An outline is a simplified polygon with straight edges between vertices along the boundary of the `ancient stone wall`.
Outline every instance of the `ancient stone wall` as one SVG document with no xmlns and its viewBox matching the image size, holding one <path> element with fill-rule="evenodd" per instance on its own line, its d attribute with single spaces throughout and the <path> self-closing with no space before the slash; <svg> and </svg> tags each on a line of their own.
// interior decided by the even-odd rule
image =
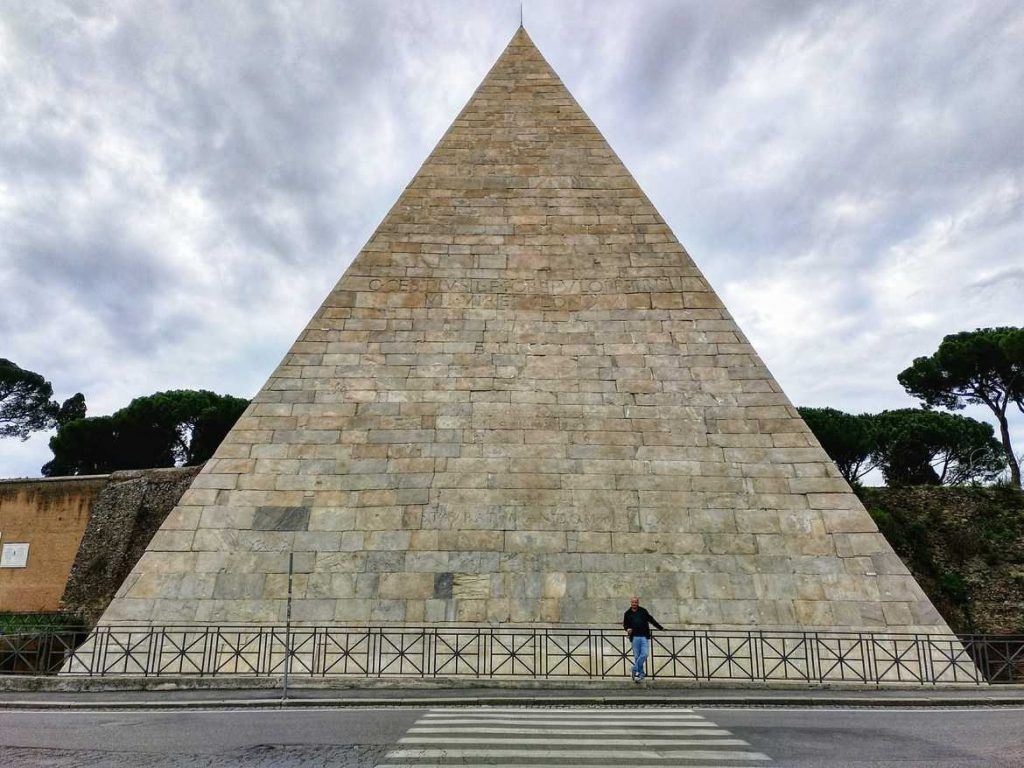
<svg viewBox="0 0 1024 768">
<path fill-rule="evenodd" d="M 106 476 L 68 478 L 0 480 L 0 544 L 28 544 L 28 554 L 25 567 L 0 567 L 0 611 L 25 612 L 56 611 L 88 521 L 91 505 L 107 482 Z"/>
<path fill-rule="evenodd" d="M 31 543 L 27 569 L 0 569 L 0 611 L 51 611 L 61 607 L 94 622 L 99 617 L 162 523 L 197 473 L 198 468 L 119 472 L 111 476 L 0 481 L 0 540 Z M 1024 602 L 1019 598 L 1024 585 L 1024 494 L 1013 489 L 924 487 L 862 488 L 857 492 L 894 549 L 956 632 L 1024 633 Z M 434 578 L 434 586 L 442 597 L 453 594 L 472 595 L 482 580 L 479 576 L 443 574 Z M 550 592 L 563 589 L 557 577 L 548 577 Z M 308 587 L 308 576 L 300 575 L 297 584 Z"/>
<path fill-rule="evenodd" d="M 162 523 L 199 471 L 199 467 L 123 471 L 113 473 L 92 504 L 91 514 L 60 602 L 63 609 L 79 614 L 89 623 L 94 623 L 103 612 Z"/>
<path fill-rule="evenodd" d="M 988 488 L 917 486 L 901 488 L 866 488 L 857 492 L 883 533 L 952 628 L 961 633 L 1024 633 L 1024 492 L 1008 488 Z"/>
</svg>

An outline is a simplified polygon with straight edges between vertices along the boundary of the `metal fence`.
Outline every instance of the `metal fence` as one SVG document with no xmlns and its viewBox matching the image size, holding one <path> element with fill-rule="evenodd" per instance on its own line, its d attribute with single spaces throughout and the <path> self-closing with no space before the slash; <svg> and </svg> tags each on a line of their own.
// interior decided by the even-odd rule
<svg viewBox="0 0 1024 768">
<path fill-rule="evenodd" d="M 611 679 L 628 677 L 633 657 L 628 639 L 618 629 L 453 626 L 415 627 L 180 625 L 176 626 L 103 626 L 92 630 L 67 628 L 0 634 L 0 674 L 63 674 L 77 676 L 275 676 L 287 671 L 294 677 L 442 677 L 560 679 Z M 866 633 L 691 630 L 659 632 L 653 639 L 647 667 L 649 677 L 675 680 L 822 683 L 1007 683 L 1024 681 L 1024 636 L 954 636 Z"/>
<path fill-rule="evenodd" d="M 0 635 L 21 631 L 33 631 L 72 628 L 83 625 L 83 620 L 80 615 L 64 612 L 24 612 L 0 611 Z"/>
</svg>

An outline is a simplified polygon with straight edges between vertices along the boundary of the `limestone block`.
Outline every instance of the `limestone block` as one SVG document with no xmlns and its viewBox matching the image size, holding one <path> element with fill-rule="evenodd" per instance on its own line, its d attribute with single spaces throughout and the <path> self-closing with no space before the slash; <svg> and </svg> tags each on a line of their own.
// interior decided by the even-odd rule
<svg viewBox="0 0 1024 768">
<path fill-rule="evenodd" d="M 892 550 L 884 538 L 880 533 L 850 533 L 848 534 L 836 534 L 832 537 L 835 544 L 836 553 L 841 557 L 864 556 L 872 556 L 878 554 L 889 554 Z"/>
<path fill-rule="evenodd" d="M 561 598 L 565 596 L 567 585 L 567 575 L 564 573 L 555 572 L 545 574 L 542 594 L 544 598 Z"/>
<path fill-rule="evenodd" d="M 431 623 L 436 623 L 449 620 L 448 613 L 449 606 L 452 606 L 452 616 L 454 616 L 454 607 L 449 601 L 437 599 L 432 599 L 424 601 L 424 621 Z"/>
<path fill-rule="evenodd" d="M 253 529 L 253 521 L 256 511 L 255 507 L 210 505 L 202 509 L 198 527 L 206 529 Z"/>
<path fill-rule="evenodd" d="M 339 622 L 345 623 L 352 622 L 364 622 L 369 620 L 371 604 L 369 600 L 361 599 L 336 599 L 334 605 L 334 611 L 333 620 Z"/>
<path fill-rule="evenodd" d="M 206 573 L 183 574 L 178 580 L 176 596 L 182 599 L 191 600 L 208 599 L 212 598 L 216 579 L 214 575 Z"/>
<path fill-rule="evenodd" d="M 403 551 L 408 550 L 411 537 L 410 531 L 394 530 L 376 530 L 368 533 L 364 539 L 364 547 L 368 550 L 398 550 Z"/>
<path fill-rule="evenodd" d="M 794 600 L 793 605 L 799 625 L 810 627 L 829 627 L 837 625 L 832 609 L 831 603 L 823 601 Z"/>
<path fill-rule="evenodd" d="M 312 573 L 305 576 L 306 586 L 303 594 L 305 598 L 310 599 L 343 598 L 355 596 L 355 575 L 351 573 Z M 293 584 L 293 594 L 295 594 L 297 584 Z M 270 591 L 268 586 L 264 592 Z M 281 595 L 274 594 L 275 598 Z"/>
<path fill-rule="evenodd" d="M 564 552 L 567 548 L 566 535 L 564 531 L 535 531 L 508 531 L 505 535 L 505 547 L 508 551 L 519 552 Z"/>
<path fill-rule="evenodd" d="M 315 508 L 310 511 L 309 526 L 309 531 L 351 531 L 355 526 L 355 510 L 347 508 Z"/>
<path fill-rule="evenodd" d="M 671 534 L 653 533 L 613 533 L 612 537 L 613 547 L 616 551 L 627 553 L 650 553 L 663 552 L 682 554 L 703 552 L 707 550 L 707 545 L 704 537 L 698 534 L 675 533 Z"/>
<path fill-rule="evenodd" d="M 884 610 L 885 603 L 874 600 L 862 601 L 858 603 L 859 615 L 859 620 L 853 626 L 861 626 L 879 628 L 884 627 L 887 622 Z"/>
<path fill-rule="evenodd" d="M 842 560 L 831 556 L 794 556 L 789 559 L 794 573 L 812 575 L 845 573 L 845 568 Z"/>
<path fill-rule="evenodd" d="M 434 573 L 386 573 L 381 575 L 379 585 L 379 593 L 382 598 L 393 599 L 426 599 L 434 597 Z"/>
<path fill-rule="evenodd" d="M 695 596 L 699 599 L 730 600 L 735 598 L 732 575 L 728 573 L 699 573 L 692 576 Z"/>
<path fill-rule="evenodd" d="M 737 532 L 742 533 L 763 534 L 781 533 L 779 514 L 776 510 L 741 509 L 734 512 L 734 516 Z"/>
<path fill-rule="evenodd" d="M 491 596 L 491 576 L 487 574 L 469 573 L 456 573 L 453 580 L 452 595 L 461 606 L 464 602 L 478 601 L 483 602 Z"/>
<path fill-rule="evenodd" d="M 315 561 L 314 570 L 318 572 L 327 571 L 345 571 L 356 572 L 364 570 L 367 565 L 368 557 L 366 553 L 360 552 L 328 552 L 320 551 L 315 553 Z M 404 556 L 401 561 L 404 565 Z"/>
<path fill-rule="evenodd" d="M 403 510 L 399 507 L 370 507 L 356 511 L 355 529 L 366 531 L 392 531 L 402 528 L 403 518 Z"/>
<path fill-rule="evenodd" d="M 854 627 L 861 626 L 862 620 L 858 602 L 831 601 L 829 604 L 832 616 L 832 621 L 839 627 Z"/>
<path fill-rule="evenodd" d="M 150 542 L 149 547 L 152 551 L 187 552 L 191 550 L 194 533 L 192 530 L 178 530 L 166 528 L 161 528 L 154 535 Z"/>
<path fill-rule="evenodd" d="M 704 536 L 708 551 L 714 554 L 753 554 L 758 551 L 755 536 L 751 534 L 739 534 L 711 533 Z"/>
<path fill-rule="evenodd" d="M 179 504 L 168 515 L 161 527 L 167 530 L 195 530 L 198 526 L 203 508 L 198 506 L 183 506 Z"/>
<path fill-rule="evenodd" d="M 731 509 L 704 509 L 700 510 L 693 510 L 689 512 L 691 526 L 690 530 L 694 532 L 716 533 L 747 533 L 738 529 L 737 516 L 739 511 Z"/>
<path fill-rule="evenodd" d="M 435 548 L 450 551 L 502 551 L 505 547 L 505 534 L 500 531 L 440 531 L 438 535 Z"/>
<path fill-rule="evenodd" d="M 103 624 L 115 624 L 121 622 L 148 621 L 152 619 L 155 601 L 150 598 L 144 598 L 121 597 L 113 602 L 104 615 Z"/>
<path fill-rule="evenodd" d="M 221 573 L 216 576 L 213 597 L 218 600 L 240 600 L 258 599 L 263 596 L 263 589 L 267 574 L 261 573 Z"/>
<path fill-rule="evenodd" d="M 752 577 L 752 584 L 757 598 L 772 600 L 790 600 L 798 596 L 797 581 L 793 574 L 787 573 L 754 573 Z"/>
<path fill-rule="evenodd" d="M 498 571 L 501 557 L 497 552 L 486 552 L 474 551 L 456 552 L 449 552 L 449 564 L 454 572 L 479 573 L 488 573 Z M 501 570 L 509 570 L 502 566 Z"/>
<path fill-rule="evenodd" d="M 202 623 L 216 624 L 221 623 L 274 623 L 285 618 L 283 614 L 284 601 L 245 599 L 213 599 L 197 601 L 195 621 Z"/>
<path fill-rule="evenodd" d="M 488 600 L 479 599 L 464 599 L 455 601 L 455 617 L 456 621 L 469 622 L 480 622 L 486 620 L 487 614 Z"/>
<path fill-rule="evenodd" d="M 379 599 L 370 601 L 370 613 L 369 620 L 372 622 L 400 622 L 405 620 L 405 601 L 400 599 Z"/>
<path fill-rule="evenodd" d="M 399 550 L 392 550 L 388 551 L 370 551 L 366 552 L 364 570 L 368 572 L 385 573 L 403 572 L 405 569 L 406 552 Z"/>
<path fill-rule="evenodd" d="M 855 497 L 852 503 L 849 499 L 852 495 L 845 480 L 841 478 L 827 477 L 797 477 L 788 480 L 789 490 L 793 493 L 804 493 L 811 494 L 811 508 L 838 509 L 855 509 L 860 506 Z M 823 498 L 835 494 L 844 497 L 838 500 L 827 500 L 823 503 L 831 503 L 831 506 L 819 506 Z M 840 503 L 844 506 L 834 506 Z"/>
<path fill-rule="evenodd" d="M 711 626 L 723 624 L 722 601 L 714 599 L 696 599 L 694 600 L 684 600 L 679 602 L 679 622 L 684 626 Z"/>
<path fill-rule="evenodd" d="M 425 552 L 409 552 L 406 558 L 405 565 L 408 570 L 412 572 L 433 572 L 431 573 L 450 571 L 449 556 L 449 552 L 445 552 L 423 551 Z"/>
<path fill-rule="evenodd" d="M 342 547 L 342 540 L 343 536 L 340 532 L 332 531 L 303 531 L 293 534 L 292 545 L 293 550 L 302 552 L 339 551 Z"/>
<path fill-rule="evenodd" d="M 911 575 L 885 575 L 877 577 L 877 585 L 881 595 L 881 599 L 887 601 L 898 601 L 913 602 L 925 599 L 923 591 Z"/>
<path fill-rule="evenodd" d="M 813 509 L 851 509 L 855 510 L 862 509 L 862 505 L 855 495 L 850 492 L 845 493 L 808 493 L 807 496 L 808 505 Z"/>
<path fill-rule="evenodd" d="M 610 551 L 611 547 L 611 532 L 572 531 L 567 533 L 567 549 L 571 552 L 582 552 L 601 553 Z"/>
<path fill-rule="evenodd" d="M 153 599 L 172 592 L 176 585 L 177 575 L 151 571 L 138 573 L 124 594 L 132 599 Z"/>
<path fill-rule="evenodd" d="M 884 624 L 892 626 L 909 626 L 914 623 L 914 619 L 909 602 L 884 602 L 880 604 L 884 619 Z"/>
<path fill-rule="evenodd" d="M 721 622 L 728 625 L 757 626 L 762 624 L 761 620 L 761 612 L 766 606 L 755 600 L 724 600 L 720 602 Z"/>
<path fill-rule="evenodd" d="M 297 622 L 331 622 L 335 616 L 335 608 L 336 600 L 330 598 L 314 599 L 294 599 L 292 607 L 292 619 Z"/>
<path fill-rule="evenodd" d="M 878 530 L 870 515 L 860 509 L 845 509 L 843 510 L 823 510 L 822 515 L 826 530 L 831 533 L 874 533 Z"/>
</svg>

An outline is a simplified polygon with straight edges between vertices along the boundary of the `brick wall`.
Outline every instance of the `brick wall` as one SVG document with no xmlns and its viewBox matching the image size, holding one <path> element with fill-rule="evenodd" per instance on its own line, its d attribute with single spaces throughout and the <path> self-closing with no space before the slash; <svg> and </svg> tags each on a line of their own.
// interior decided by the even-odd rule
<svg viewBox="0 0 1024 768">
<path fill-rule="evenodd" d="M 57 609 L 87 524 L 92 504 L 108 481 L 107 475 L 87 477 L 0 481 L 0 544 L 27 543 L 29 547 L 27 566 L 23 568 L 0 568 L 0 611 L 53 611 Z"/>
</svg>

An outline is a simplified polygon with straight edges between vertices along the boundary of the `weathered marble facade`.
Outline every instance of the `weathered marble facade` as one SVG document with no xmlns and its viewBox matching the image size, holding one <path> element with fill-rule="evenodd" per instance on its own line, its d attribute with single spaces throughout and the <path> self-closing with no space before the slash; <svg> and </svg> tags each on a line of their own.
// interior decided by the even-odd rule
<svg viewBox="0 0 1024 768">
<path fill-rule="evenodd" d="M 944 623 L 829 460 L 682 246 L 525 33 L 520 30 L 403 194 L 163 526 L 103 617 L 103 622 L 272 622 L 284 620 L 288 554 L 295 553 L 294 620 L 310 622 L 501 622 L 614 624 L 635 592 L 664 624 L 689 626 L 947 631 Z"/>
</svg>

